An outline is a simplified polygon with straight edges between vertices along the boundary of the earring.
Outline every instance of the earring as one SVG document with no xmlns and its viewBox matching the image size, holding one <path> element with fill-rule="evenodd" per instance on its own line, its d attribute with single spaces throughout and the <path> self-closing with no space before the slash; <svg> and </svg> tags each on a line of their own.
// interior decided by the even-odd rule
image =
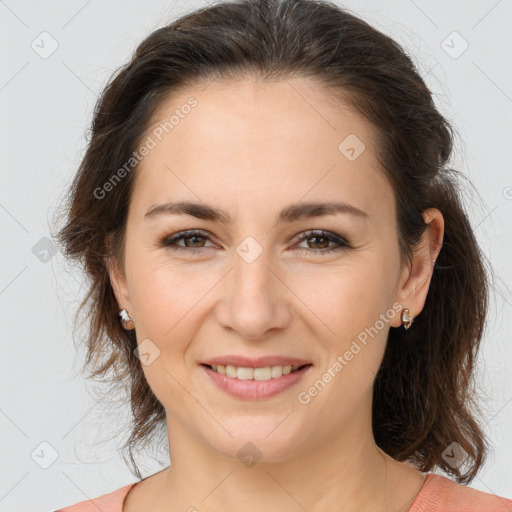
<svg viewBox="0 0 512 512">
<path fill-rule="evenodd" d="M 409 329 L 413 321 L 413 317 L 409 316 L 409 310 L 406 308 L 404 308 L 402 312 L 402 317 L 401 315 L 402 323 L 405 329 Z"/>
<path fill-rule="evenodd" d="M 127 310 L 123 309 L 119 312 L 119 316 L 124 329 L 129 330 L 131 330 L 135 328 L 133 319 L 129 316 Z"/>
</svg>

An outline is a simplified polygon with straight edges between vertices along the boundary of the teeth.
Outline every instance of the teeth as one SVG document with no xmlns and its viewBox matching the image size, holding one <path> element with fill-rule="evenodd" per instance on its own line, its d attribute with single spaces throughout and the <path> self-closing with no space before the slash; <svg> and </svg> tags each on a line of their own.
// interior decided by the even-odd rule
<svg viewBox="0 0 512 512">
<path fill-rule="evenodd" d="M 273 366 L 258 368 L 242 367 L 238 367 L 231 365 L 212 365 L 211 368 L 218 373 L 227 375 L 228 377 L 235 378 L 242 380 L 269 380 L 272 378 L 277 378 L 295 371 L 300 367 L 297 365 Z"/>
</svg>

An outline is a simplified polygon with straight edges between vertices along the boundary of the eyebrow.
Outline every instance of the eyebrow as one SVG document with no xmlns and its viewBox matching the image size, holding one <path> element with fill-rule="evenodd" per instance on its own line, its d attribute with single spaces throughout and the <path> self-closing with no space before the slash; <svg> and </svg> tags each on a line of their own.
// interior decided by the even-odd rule
<svg viewBox="0 0 512 512">
<path fill-rule="evenodd" d="M 358 218 L 366 219 L 369 218 L 369 214 L 352 205 L 342 202 L 334 201 L 332 202 L 316 202 L 298 203 L 287 206 L 278 215 L 277 221 L 284 222 L 293 222 L 300 219 L 340 214 L 348 214 Z M 189 215 L 200 219 L 212 221 L 220 221 L 227 224 L 231 222 L 231 216 L 225 211 L 203 203 L 197 203 L 189 201 L 180 201 L 176 202 L 169 202 L 151 207 L 146 213 L 144 219 L 150 219 L 160 215 Z"/>
</svg>

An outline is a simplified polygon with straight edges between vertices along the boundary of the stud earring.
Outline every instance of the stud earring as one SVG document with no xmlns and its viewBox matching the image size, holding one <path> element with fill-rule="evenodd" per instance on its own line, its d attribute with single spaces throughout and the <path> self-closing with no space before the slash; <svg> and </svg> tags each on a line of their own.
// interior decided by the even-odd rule
<svg viewBox="0 0 512 512">
<path fill-rule="evenodd" d="M 129 316 L 127 310 L 123 309 L 119 312 L 119 316 L 124 329 L 127 330 L 131 330 L 135 328 L 133 319 Z"/>
<path fill-rule="evenodd" d="M 405 329 L 409 329 L 414 319 L 413 317 L 409 316 L 409 310 L 406 308 L 404 308 L 401 317 L 402 323 Z"/>
</svg>

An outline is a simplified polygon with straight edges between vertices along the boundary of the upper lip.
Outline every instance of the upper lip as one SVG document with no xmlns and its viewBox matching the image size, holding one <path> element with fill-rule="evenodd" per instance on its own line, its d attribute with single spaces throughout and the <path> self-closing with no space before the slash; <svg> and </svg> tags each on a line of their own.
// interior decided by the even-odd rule
<svg viewBox="0 0 512 512">
<path fill-rule="evenodd" d="M 256 358 L 250 358 L 245 356 L 231 355 L 227 355 L 225 356 L 220 356 L 212 358 L 202 362 L 202 364 L 210 365 L 230 365 L 238 367 L 258 368 L 272 366 L 287 366 L 285 365 L 300 366 L 307 365 L 312 363 L 306 360 L 292 357 L 282 356 L 264 356 Z"/>
</svg>

